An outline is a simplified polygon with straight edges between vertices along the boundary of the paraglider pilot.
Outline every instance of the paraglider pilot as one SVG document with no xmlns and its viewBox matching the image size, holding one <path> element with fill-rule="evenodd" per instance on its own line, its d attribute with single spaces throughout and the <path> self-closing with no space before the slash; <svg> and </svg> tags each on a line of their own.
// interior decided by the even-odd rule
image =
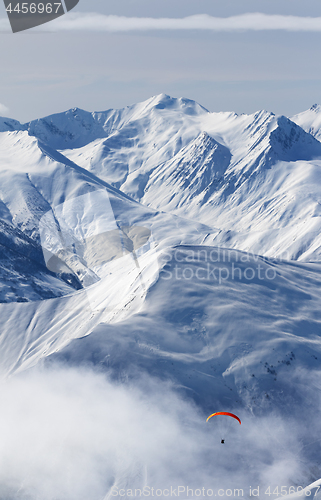
<svg viewBox="0 0 321 500">
<path fill-rule="evenodd" d="M 232 413 L 228 412 L 217 412 L 212 414 L 207 418 L 206 422 L 208 422 L 211 418 L 215 416 L 222 415 L 229 416 L 235 419 L 241 424 L 241 419 L 240 421 L 239 417 Z M 221 444 L 224 444 L 225 442 L 225 440 L 223 439 L 221 439 Z"/>
</svg>

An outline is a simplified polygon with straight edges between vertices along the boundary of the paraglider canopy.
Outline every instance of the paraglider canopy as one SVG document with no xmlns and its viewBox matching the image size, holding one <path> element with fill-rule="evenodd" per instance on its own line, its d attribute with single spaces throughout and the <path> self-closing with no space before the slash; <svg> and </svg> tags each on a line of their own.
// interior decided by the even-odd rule
<svg viewBox="0 0 321 500">
<path fill-rule="evenodd" d="M 241 424 L 241 422 L 240 418 L 235 415 L 235 414 L 227 412 L 217 412 L 212 414 L 207 418 L 206 422 L 208 422 L 212 417 L 220 415 L 224 415 L 229 416 L 235 419 Z"/>
</svg>

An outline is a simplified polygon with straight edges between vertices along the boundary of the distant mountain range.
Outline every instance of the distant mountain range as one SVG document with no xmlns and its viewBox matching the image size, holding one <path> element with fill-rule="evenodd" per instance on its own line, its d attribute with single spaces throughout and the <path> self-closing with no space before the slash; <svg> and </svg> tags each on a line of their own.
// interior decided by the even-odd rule
<svg viewBox="0 0 321 500">
<path fill-rule="evenodd" d="M 43 260 L 38 227 L 40 219 L 48 210 L 77 193 L 83 193 L 86 185 L 110 190 L 122 199 L 129 197 L 151 211 L 161 211 L 208 226 L 202 243 L 223 246 L 262 255 L 304 261 L 319 261 L 321 256 L 321 181 L 320 177 L 321 153 L 321 107 L 316 105 L 291 119 L 263 111 L 250 115 L 230 113 L 211 113 L 195 102 L 187 99 L 175 99 L 163 94 L 120 110 L 91 113 L 78 109 L 74 109 L 24 124 L 5 118 L 0 118 L 1 178 L 0 206 L 1 242 L 1 301 L 30 300 L 59 296 L 82 286 L 78 276 L 69 269 L 57 274 L 47 269 Z M 20 279 L 26 283 L 24 288 L 20 288 Z"/>
<path fill-rule="evenodd" d="M 291 119 L 261 110 L 255 114 L 212 113 L 190 99 L 174 99 L 163 94 L 124 109 L 90 113 L 77 108 L 24 124 L 0 117 L 0 365 L 2 375 L 10 375 L 40 364 L 62 363 L 71 366 L 93 366 L 119 382 L 149 378 L 167 383 L 197 408 L 200 421 L 217 408 L 235 412 L 247 421 L 257 416 L 265 429 L 271 428 L 263 419 L 280 415 L 294 426 L 303 474 L 297 480 L 297 469 L 288 466 L 284 484 L 307 484 L 321 476 L 317 461 L 320 454 L 318 412 L 320 390 L 321 254 L 321 107 L 316 105 Z M 236 453 L 240 476 L 251 484 L 271 484 L 279 459 L 284 458 L 284 442 L 265 430 L 251 438 L 251 427 L 245 423 L 243 434 L 231 431 L 235 439 L 230 445 Z M 114 474 L 108 484 L 144 484 L 134 454 L 125 458 L 131 466 Z M 273 446 L 273 460 L 265 451 L 262 435 Z M 219 472 L 220 455 L 216 450 L 213 463 Z M 209 479 L 215 473 L 209 468 Z"/>
</svg>

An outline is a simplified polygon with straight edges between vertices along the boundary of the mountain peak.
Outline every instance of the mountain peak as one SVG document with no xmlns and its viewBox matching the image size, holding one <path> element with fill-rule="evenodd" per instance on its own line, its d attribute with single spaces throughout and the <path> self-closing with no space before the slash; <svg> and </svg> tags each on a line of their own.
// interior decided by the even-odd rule
<svg viewBox="0 0 321 500">
<path fill-rule="evenodd" d="M 163 110 L 167 109 L 172 110 L 181 110 L 184 114 L 191 115 L 197 115 L 205 113 L 209 113 L 209 111 L 194 100 L 188 99 L 183 97 L 179 98 L 172 97 L 166 94 L 162 93 L 154 96 L 148 101 L 151 108 L 159 110 Z"/>
<path fill-rule="evenodd" d="M 310 111 L 319 112 L 321 111 L 321 105 L 316 103 L 317 104 L 315 104 L 310 107 Z"/>
<path fill-rule="evenodd" d="M 4 117 L 0 117 L 0 132 L 10 132 L 22 130 L 24 129 L 24 127 L 19 121 L 12 119 Z"/>
<path fill-rule="evenodd" d="M 270 135 L 270 143 L 273 150 L 276 154 L 278 159 L 282 161 L 291 161 L 304 160 L 308 161 L 321 156 L 321 143 L 317 140 L 309 133 L 285 116 L 279 116 L 277 119 L 277 127 Z"/>
<path fill-rule="evenodd" d="M 161 93 L 161 94 L 153 96 L 150 101 L 154 108 L 160 109 L 171 108 L 175 106 L 177 99 L 170 96 L 164 93 Z"/>
<path fill-rule="evenodd" d="M 291 118 L 295 123 L 303 128 L 307 132 L 313 136 L 320 141 L 321 137 L 321 104 L 315 104 L 307 110 L 294 116 Z"/>
</svg>

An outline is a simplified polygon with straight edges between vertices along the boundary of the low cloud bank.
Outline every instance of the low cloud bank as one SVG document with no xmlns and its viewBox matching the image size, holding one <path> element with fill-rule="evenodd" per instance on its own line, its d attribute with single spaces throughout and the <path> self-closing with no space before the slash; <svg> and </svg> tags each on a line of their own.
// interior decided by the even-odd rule
<svg viewBox="0 0 321 500">
<path fill-rule="evenodd" d="M 180 18 L 150 18 L 107 15 L 93 12 L 91 13 L 70 13 L 51 22 L 40 26 L 24 33 L 40 32 L 77 31 L 115 32 L 146 31 L 162 31 L 167 30 L 174 31 L 189 30 L 221 32 L 264 31 L 271 31 L 275 30 L 301 32 L 321 32 L 321 17 L 305 17 L 286 15 L 272 15 L 261 13 L 248 13 L 224 18 L 201 14 Z M 4 18 L 0 20 L 0 31 L 7 33 L 11 32 L 8 20 Z"/>
<path fill-rule="evenodd" d="M 307 429 L 289 416 L 286 420 L 277 415 L 255 418 L 243 411 L 238 412 L 242 420 L 242 427 L 233 419 L 205 422 L 205 416 L 191 403 L 181 398 L 173 386 L 145 375 L 134 385 L 130 382 L 118 383 L 88 369 L 52 367 L 43 370 L 33 370 L 0 383 L 1 406 L 0 419 L 0 497 L 8 499 L 49 500 L 99 500 L 111 498 L 128 498 L 128 490 L 148 488 L 158 490 L 158 497 L 165 498 L 168 490 L 182 487 L 205 492 L 205 498 L 228 489 L 243 488 L 245 498 L 249 496 L 249 487 L 258 486 L 262 489 L 294 484 L 305 486 L 309 483 L 311 465 L 305 460 L 302 450 L 305 445 Z M 222 436 L 226 440 L 224 445 L 220 444 Z"/>
<path fill-rule="evenodd" d="M 225 18 L 215 17 L 204 14 L 195 15 L 183 18 L 142 18 L 106 15 L 95 13 L 72 13 L 60 18 L 48 25 L 43 25 L 40 30 L 72 31 L 73 30 L 118 32 L 127 31 L 170 30 L 205 30 L 221 32 L 222 31 L 259 31 L 274 30 L 297 31 L 306 31 L 317 32 L 321 31 L 321 17 L 306 17 L 279 15 L 270 15 L 262 13 L 249 13 Z"/>
</svg>

